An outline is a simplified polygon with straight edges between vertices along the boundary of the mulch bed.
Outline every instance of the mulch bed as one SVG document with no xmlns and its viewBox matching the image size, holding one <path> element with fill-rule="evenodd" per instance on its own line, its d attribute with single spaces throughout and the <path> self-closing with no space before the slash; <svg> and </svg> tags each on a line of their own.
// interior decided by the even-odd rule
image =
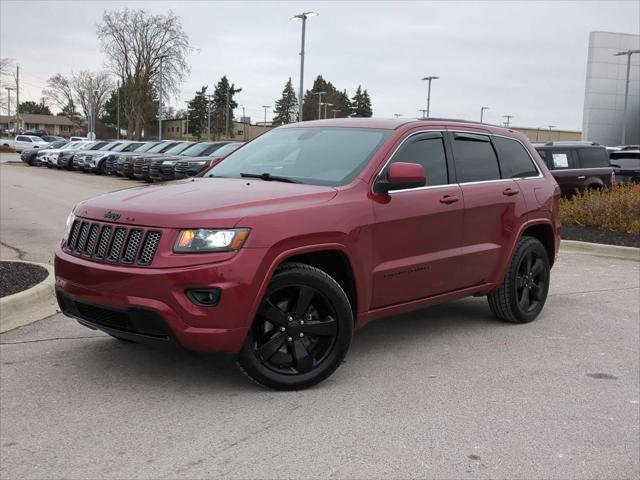
<svg viewBox="0 0 640 480">
<path fill-rule="evenodd" d="M 640 236 L 626 233 L 601 230 L 596 228 L 574 225 L 570 225 L 562 224 L 561 235 L 563 239 L 605 244 L 640 248 Z"/>
<path fill-rule="evenodd" d="M 47 277 L 48 273 L 46 269 L 39 266 L 25 263 L 6 261 L 0 262 L 0 297 L 3 297 L 14 294 L 27 289 L 41 282 Z"/>
</svg>

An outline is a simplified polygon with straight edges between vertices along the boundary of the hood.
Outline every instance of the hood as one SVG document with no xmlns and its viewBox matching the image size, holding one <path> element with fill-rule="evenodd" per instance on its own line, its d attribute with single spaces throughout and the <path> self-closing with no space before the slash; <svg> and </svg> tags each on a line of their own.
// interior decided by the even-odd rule
<svg viewBox="0 0 640 480">
<path fill-rule="evenodd" d="M 253 215 L 260 215 L 312 205 L 329 201 L 336 195 L 337 190 L 331 187 L 285 183 L 255 179 L 209 178 L 202 178 L 130 188 L 105 194 L 83 202 L 76 206 L 74 213 L 80 217 L 103 221 L 106 213 L 110 211 L 120 215 L 118 223 L 143 226 L 171 228 L 195 228 L 199 227 L 228 228 L 235 226 L 242 218 Z"/>
</svg>

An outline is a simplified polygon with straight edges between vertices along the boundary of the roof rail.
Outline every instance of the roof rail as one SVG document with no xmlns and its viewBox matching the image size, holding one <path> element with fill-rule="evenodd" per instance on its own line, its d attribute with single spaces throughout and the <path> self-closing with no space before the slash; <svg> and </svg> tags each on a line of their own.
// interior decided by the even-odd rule
<svg viewBox="0 0 640 480">
<path fill-rule="evenodd" d="M 434 117 L 429 117 L 425 118 L 419 117 L 415 120 L 428 121 L 440 121 L 457 122 L 475 124 L 489 126 L 494 127 L 498 127 L 498 125 L 491 124 L 486 122 L 481 122 L 456 118 Z M 501 128 L 507 128 L 506 126 Z"/>
<path fill-rule="evenodd" d="M 551 146 L 572 145 L 580 145 L 595 146 L 599 146 L 601 145 L 597 142 L 591 141 L 549 141 L 551 142 L 547 142 L 543 145 L 547 146 Z"/>
</svg>

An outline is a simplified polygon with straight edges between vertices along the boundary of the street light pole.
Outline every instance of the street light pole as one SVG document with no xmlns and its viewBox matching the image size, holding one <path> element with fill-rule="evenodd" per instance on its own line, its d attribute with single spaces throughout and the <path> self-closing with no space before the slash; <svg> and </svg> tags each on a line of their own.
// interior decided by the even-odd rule
<svg viewBox="0 0 640 480">
<path fill-rule="evenodd" d="M 208 140 L 211 140 L 211 98 L 214 96 L 211 94 L 207 94 L 207 103 L 208 123 L 207 130 Z"/>
<path fill-rule="evenodd" d="M 395 118 L 399 118 L 400 117 L 404 115 L 400 113 L 395 113 L 394 116 Z"/>
<path fill-rule="evenodd" d="M 266 126 L 267 109 L 272 107 L 266 105 L 262 105 L 262 108 L 264 108 L 264 126 Z"/>
<path fill-rule="evenodd" d="M 8 130 L 11 130 L 10 126 L 11 120 L 11 106 L 10 102 L 11 96 L 11 91 L 16 90 L 16 88 L 14 87 L 5 87 L 8 93 L 8 102 L 7 106 L 8 114 Z M 17 108 L 16 106 L 16 110 L 17 112 Z M 15 130 L 17 131 L 17 127 Z"/>
<path fill-rule="evenodd" d="M 430 114 L 430 104 L 431 88 L 431 84 L 432 80 L 439 79 L 439 77 L 437 76 L 429 76 L 422 78 L 423 81 L 427 81 L 428 83 L 427 96 L 427 100 L 426 117 L 429 118 Z"/>
<path fill-rule="evenodd" d="M 333 114 L 333 118 L 336 118 L 336 114 L 342 111 L 339 109 L 332 109 Z"/>
<path fill-rule="evenodd" d="M 482 106 L 481 108 L 480 117 L 480 123 L 483 123 L 483 116 L 484 110 L 488 110 L 490 108 L 486 106 Z"/>
<path fill-rule="evenodd" d="M 422 112 L 422 119 L 425 119 L 425 115 L 427 111 L 426 109 L 418 109 L 419 112 Z"/>
<path fill-rule="evenodd" d="M 322 91 L 318 91 L 320 92 L 311 92 L 315 95 L 318 95 L 318 102 L 319 100 L 318 109 L 318 119 L 321 119 L 321 113 L 322 99 L 322 95 L 326 94 L 328 92 Z"/>
<path fill-rule="evenodd" d="M 188 111 L 190 101 L 185 101 L 183 102 L 187 104 L 186 115 L 186 136 L 189 136 L 189 109 Z"/>
<path fill-rule="evenodd" d="M 505 125 L 508 129 L 510 125 L 510 119 L 514 117 L 513 115 L 503 115 L 503 117 L 507 119 L 505 123 Z"/>
<path fill-rule="evenodd" d="M 117 140 L 121 139 L 120 138 L 120 83 L 118 79 L 117 84 Z"/>
<path fill-rule="evenodd" d="M 553 125 L 548 125 L 549 133 L 550 131 L 549 136 L 549 141 L 552 141 L 551 134 L 552 129 L 556 127 Z"/>
<path fill-rule="evenodd" d="M 299 97 L 299 107 L 298 120 L 300 123 L 303 119 L 303 96 L 304 74 L 305 43 L 306 21 L 308 17 L 317 16 L 319 13 L 311 11 L 309 12 L 304 12 L 295 16 L 291 17 L 291 21 L 296 19 L 302 21 L 302 33 L 301 40 L 300 63 L 300 74 Z"/>
<path fill-rule="evenodd" d="M 163 103 L 163 62 L 164 56 L 160 56 L 159 73 L 159 94 L 158 117 L 158 122 L 159 128 L 158 135 L 158 139 L 162 141 L 162 125 Z"/>
<path fill-rule="evenodd" d="M 622 140 L 622 145 L 626 144 L 627 113 L 628 103 L 629 84 L 630 74 L 630 70 L 631 56 L 635 53 L 640 53 L 640 50 L 629 50 L 616 53 L 614 56 L 618 56 L 627 55 L 626 81 L 625 86 L 624 108 L 623 117 Z"/>
<path fill-rule="evenodd" d="M 324 102 L 324 107 L 325 105 L 324 114 L 324 118 L 327 119 L 327 108 L 330 106 L 334 106 L 333 104 Z"/>
</svg>

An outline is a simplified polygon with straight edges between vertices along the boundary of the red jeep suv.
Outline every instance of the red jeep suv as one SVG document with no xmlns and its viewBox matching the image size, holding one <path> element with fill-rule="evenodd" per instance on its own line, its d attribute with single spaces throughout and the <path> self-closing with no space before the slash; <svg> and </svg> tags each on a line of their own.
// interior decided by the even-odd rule
<svg viewBox="0 0 640 480">
<path fill-rule="evenodd" d="M 469 296 L 487 296 L 490 308 L 499 319 L 519 324 L 534 320 L 542 310 L 549 289 L 550 271 L 559 245 L 558 186 L 537 153 L 524 136 L 512 130 L 468 122 L 440 120 L 337 119 L 293 124 L 274 129 L 233 152 L 203 177 L 106 193 L 77 205 L 69 216 L 67 233 L 56 250 L 55 266 L 57 295 L 62 312 L 90 328 L 99 329 L 119 339 L 140 342 L 174 342 L 189 349 L 237 354 L 241 369 L 256 382 L 277 389 L 300 389 L 324 380 L 341 364 L 349 348 L 353 330 L 375 319 Z"/>
</svg>

